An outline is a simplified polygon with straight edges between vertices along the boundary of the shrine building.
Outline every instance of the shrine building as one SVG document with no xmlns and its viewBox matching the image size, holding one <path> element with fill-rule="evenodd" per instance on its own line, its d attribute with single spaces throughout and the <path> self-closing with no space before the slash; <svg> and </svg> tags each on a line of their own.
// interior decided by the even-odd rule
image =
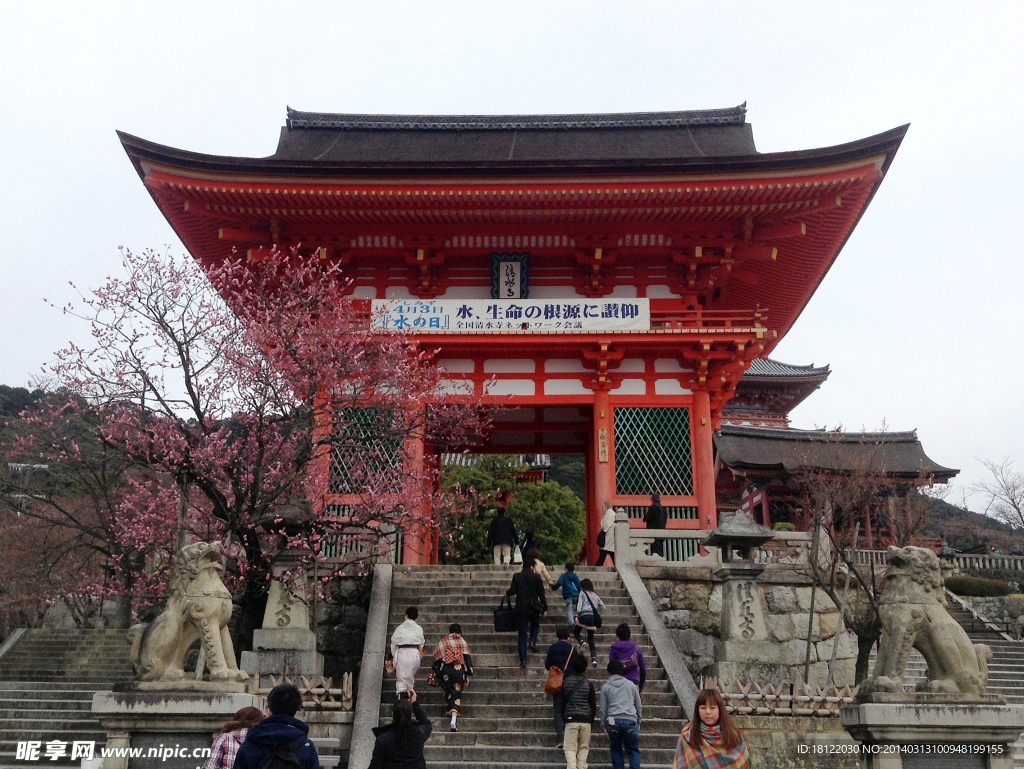
<svg viewBox="0 0 1024 769">
<path fill-rule="evenodd" d="M 355 297 L 373 304 L 378 330 L 408 333 L 436 354 L 452 391 L 481 393 L 494 407 L 494 428 L 480 453 L 582 454 L 586 460 L 587 556 L 592 564 L 603 501 L 626 508 L 637 526 L 653 491 L 661 494 L 673 528 L 712 530 L 718 523 L 716 483 L 733 429 L 785 429 L 788 410 L 824 380 L 828 370 L 788 367 L 790 382 L 768 357 L 799 316 L 856 226 L 891 165 L 907 126 L 843 145 L 794 152 L 758 153 L 743 105 L 727 109 L 659 113 L 489 116 L 410 116 L 327 114 L 289 110 L 276 152 L 265 159 L 216 156 L 170 148 L 121 133 L 121 141 L 150 195 L 193 256 L 206 266 L 242 253 L 253 259 L 274 258 L 275 249 L 296 251 L 340 265 Z M 433 549 L 406 531 L 404 561 L 428 562 Z M 721 495 L 735 494 L 740 473 L 721 483 Z"/>
</svg>

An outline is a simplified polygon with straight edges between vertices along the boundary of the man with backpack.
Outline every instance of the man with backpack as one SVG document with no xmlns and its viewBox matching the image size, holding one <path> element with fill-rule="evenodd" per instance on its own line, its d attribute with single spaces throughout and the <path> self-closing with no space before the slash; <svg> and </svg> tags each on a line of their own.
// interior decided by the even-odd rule
<svg viewBox="0 0 1024 769">
<path fill-rule="evenodd" d="M 586 678 L 587 662 L 585 657 L 577 654 L 572 660 L 563 679 L 561 713 L 565 728 L 563 747 L 567 769 L 587 769 L 592 725 L 597 713 L 595 690 L 593 684 Z"/>
<path fill-rule="evenodd" d="M 267 698 L 267 709 L 268 717 L 250 729 L 238 752 L 234 765 L 235 769 L 319 769 L 320 765 L 316 748 L 308 737 L 309 729 L 308 725 L 294 716 L 302 705 L 302 698 L 297 688 L 291 684 L 280 684 L 272 689 Z"/>
<path fill-rule="evenodd" d="M 564 565 L 565 570 L 552 587 L 553 592 L 561 588 L 563 597 L 565 604 L 568 625 L 571 631 L 575 623 L 575 611 L 577 599 L 580 591 L 580 580 L 575 573 L 575 563 L 569 562 Z"/>
</svg>

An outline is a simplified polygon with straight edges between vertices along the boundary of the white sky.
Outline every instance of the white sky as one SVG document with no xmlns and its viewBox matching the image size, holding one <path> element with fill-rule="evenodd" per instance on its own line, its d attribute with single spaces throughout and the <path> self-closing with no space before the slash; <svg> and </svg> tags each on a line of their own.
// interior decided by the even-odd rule
<svg viewBox="0 0 1024 769">
<path fill-rule="evenodd" d="M 118 269 L 118 246 L 183 249 L 147 194 L 115 137 L 115 128 L 170 146 L 214 154 L 258 156 L 273 154 L 287 106 L 316 111 L 444 114 L 644 111 L 729 107 L 745 101 L 761 152 L 814 148 L 855 140 L 910 122 L 911 128 L 875 200 L 829 275 L 774 357 L 793 363 L 829 363 L 835 373 L 794 415 L 794 425 L 918 431 L 930 457 L 961 470 L 961 483 L 985 477 L 979 459 L 1024 458 L 1020 232 L 1024 64 L 1024 4 L 1013 2 L 733 2 L 350 2 L 180 2 L 172 3 L 0 3 L 0 265 L 1 384 L 24 385 L 68 339 L 82 340 L 82 330 L 42 301 L 65 302 L 75 297 L 67 282 L 93 288 Z"/>
</svg>

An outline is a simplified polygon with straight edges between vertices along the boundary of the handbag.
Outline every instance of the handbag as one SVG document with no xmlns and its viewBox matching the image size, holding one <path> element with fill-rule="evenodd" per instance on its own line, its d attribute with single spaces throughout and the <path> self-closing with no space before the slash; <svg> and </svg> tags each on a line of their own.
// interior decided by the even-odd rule
<svg viewBox="0 0 1024 769">
<path fill-rule="evenodd" d="M 389 652 L 384 661 L 384 673 L 388 675 L 395 675 L 395 668 L 394 659 Z"/>
<path fill-rule="evenodd" d="M 596 609 L 593 604 L 588 594 L 584 593 L 588 603 L 592 610 L 594 617 L 594 627 L 599 629 L 602 625 L 602 619 L 600 613 Z"/>
<path fill-rule="evenodd" d="M 518 630 L 518 621 L 516 613 L 507 597 L 503 597 L 499 606 L 493 610 L 495 632 L 513 632 Z"/>
<path fill-rule="evenodd" d="M 606 542 L 606 532 L 602 529 L 597 536 L 596 543 L 599 549 L 604 549 Z"/>
<path fill-rule="evenodd" d="M 561 691 L 563 683 L 565 670 L 553 664 L 549 669 L 549 673 L 544 685 L 544 689 L 545 693 L 552 696 L 557 694 Z M 565 663 L 565 668 L 567 669 L 575 649 L 571 647 Z"/>
</svg>

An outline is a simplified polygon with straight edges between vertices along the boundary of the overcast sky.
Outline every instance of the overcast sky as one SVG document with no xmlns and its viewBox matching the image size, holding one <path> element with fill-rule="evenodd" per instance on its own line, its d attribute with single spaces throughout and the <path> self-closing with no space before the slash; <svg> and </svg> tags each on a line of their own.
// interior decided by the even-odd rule
<svg viewBox="0 0 1024 769">
<path fill-rule="evenodd" d="M 985 477 L 980 459 L 1024 458 L 1021 232 L 1024 106 L 1024 3 L 868 2 L 847 3 L 571 2 L 179 2 L 171 3 L 0 3 L 0 134 L 0 259 L 3 264 L 0 383 L 24 386 L 68 339 L 83 339 L 82 329 L 44 303 L 44 297 L 61 304 L 75 297 L 67 282 L 93 288 L 119 269 L 117 246 L 183 249 L 141 184 L 115 136 L 115 128 L 170 146 L 211 154 L 262 156 L 273 154 L 287 106 L 314 111 L 442 114 L 651 111 L 727 107 L 746 101 L 756 143 L 761 152 L 814 148 L 856 140 L 910 122 L 911 127 L 883 185 L 836 264 L 774 357 L 794 364 L 830 364 L 834 374 L 793 416 L 796 427 L 917 429 L 928 454 L 938 463 L 961 469 L 961 484 Z"/>
</svg>

